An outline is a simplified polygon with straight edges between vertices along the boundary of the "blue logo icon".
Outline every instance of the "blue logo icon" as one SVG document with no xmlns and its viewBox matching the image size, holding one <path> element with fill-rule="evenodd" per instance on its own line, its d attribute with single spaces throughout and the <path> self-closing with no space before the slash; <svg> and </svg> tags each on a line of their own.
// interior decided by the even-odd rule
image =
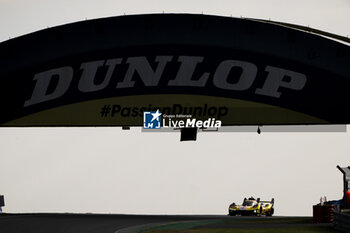
<svg viewBox="0 0 350 233">
<path fill-rule="evenodd" d="M 143 128 L 146 129 L 160 129 L 161 127 L 161 114 L 158 109 L 156 112 L 144 112 L 143 115 Z"/>
</svg>

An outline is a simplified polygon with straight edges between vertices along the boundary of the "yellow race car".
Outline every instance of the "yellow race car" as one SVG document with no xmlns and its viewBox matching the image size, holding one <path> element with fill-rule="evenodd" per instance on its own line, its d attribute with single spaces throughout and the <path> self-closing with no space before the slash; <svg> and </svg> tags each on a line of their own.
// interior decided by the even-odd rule
<svg viewBox="0 0 350 233">
<path fill-rule="evenodd" d="M 251 215 L 262 216 L 260 215 L 272 216 L 274 213 L 274 199 L 273 197 L 271 201 L 261 201 L 260 198 L 255 199 L 253 197 L 249 198 L 245 198 L 242 204 L 243 205 L 237 205 L 233 202 L 229 207 L 229 215 L 232 216 L 238 215 L 245 216 Z"/>
</svg>

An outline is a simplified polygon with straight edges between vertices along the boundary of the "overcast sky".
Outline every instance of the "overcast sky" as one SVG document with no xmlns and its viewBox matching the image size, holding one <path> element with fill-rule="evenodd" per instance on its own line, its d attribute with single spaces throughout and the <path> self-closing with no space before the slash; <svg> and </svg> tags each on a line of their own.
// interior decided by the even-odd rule
<svg viewBox="0 0 350 233">
<path fill-rule="evenodd" d="M 342 174 L 335 168 L 338 164 L 343 166 L 350 165 L 350 133 L 263 133 L 259 135 L 255 133 L 200 133 L 197 142 L 179 143 L 179 133 L 141 133 L 140 127 L 125 131 L 115 128 L 0 128 L 0 194 L 5 194 L 7 212 L 71 212 L 173 214 L 226 214 L 228 205 L 233 201 L 240 202 L 245 196 L 253 196 L 265 199 L 276 198 L 276 215 L 312 215 L 312 205 L 317 203 L 322 195 L 332 199 L 340 199 L 342 195 Z M 89 19 L 127 14 L 180 12 L 212 14 L 226 16 L 262 18 L 304 25 L 346 36 L 350 34 L 350 1 L 344 0 L 321 1 L 243 0 L 239 1 L 171 0 L 144 1 L 138 0 L 118 1 L 114 0 L 82 1 L 63 0 L 59 1 L 37 0 L 0 0 L 0 42 L 5 40 L 48 27 Z"/>
</svg>

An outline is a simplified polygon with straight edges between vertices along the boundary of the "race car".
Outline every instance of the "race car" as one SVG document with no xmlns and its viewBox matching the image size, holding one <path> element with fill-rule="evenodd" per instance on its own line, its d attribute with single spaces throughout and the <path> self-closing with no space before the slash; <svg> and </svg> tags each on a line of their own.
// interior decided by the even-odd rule
<svg viewBox="0 0 350 233">
<path fill-rule="evenodd" d="M 238 215 L 245 216 L 251 215 L 262 216 L 260 215 L 272 216 L 274 213 L 274 198 L 271 199 L 271 201 L 261 201 L 260 198 L 254 199 L 256 198 L 251 197 L 249 199 L 245 198 L 242 204 L 243 205 L 237 205 L 233 202 L 229 207 L 229 215 L 232 216 Z"/>
</svg>

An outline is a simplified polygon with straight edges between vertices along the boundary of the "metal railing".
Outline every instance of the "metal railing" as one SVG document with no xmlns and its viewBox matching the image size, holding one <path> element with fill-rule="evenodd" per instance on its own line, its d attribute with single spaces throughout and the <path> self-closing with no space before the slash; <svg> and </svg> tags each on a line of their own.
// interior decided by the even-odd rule
<svg viewBox="0 0 350 233">
<path fill-rule="evenodd" d="M 350 38 L 348 37 L 343 36 L 331 33 L 317 29 L 306 26 L 299 25 L 288 23 L 275 21 L 267 20 L 252 18 L 244 18 L 244 19 L 262 22 L 280 25 L 283 26 L 299 30 L 312 33 L 326 37 L 328 37 L 328 38 L 340 41 L 350 44 Z"/>
</svg>

